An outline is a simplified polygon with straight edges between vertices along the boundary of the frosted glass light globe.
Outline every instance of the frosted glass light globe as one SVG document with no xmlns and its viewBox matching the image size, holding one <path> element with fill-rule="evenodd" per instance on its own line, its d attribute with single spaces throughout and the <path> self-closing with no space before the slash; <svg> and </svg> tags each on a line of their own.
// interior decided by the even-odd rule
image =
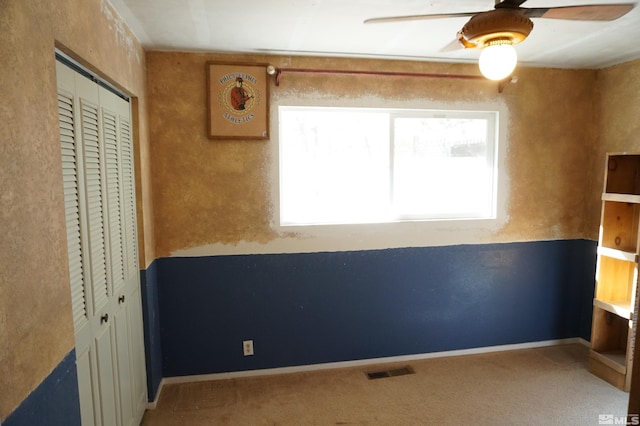
<svg viewBox="0 0 640 426">
<path fill-rule="evenodd" d="M 481 72 L 487 79 L 494 80 L 501 80 L 509 76 L 515 69 L 517 62 L 517 55 L 514 47 L 510 44 L 495 44 L 485 47 L 481 52 L 479 60 L 479 67 Z"/>
</svg>

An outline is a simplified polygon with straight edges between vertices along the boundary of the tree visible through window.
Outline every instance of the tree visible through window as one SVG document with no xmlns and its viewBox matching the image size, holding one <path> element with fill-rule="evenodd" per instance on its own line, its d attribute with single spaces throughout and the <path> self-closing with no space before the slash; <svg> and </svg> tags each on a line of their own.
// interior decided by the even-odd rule
<svg viewBox="0 0 640 426">
<path fill-rule="evenodd" d="M 390 222 L 410 220 L 483 219 L 495 217 L 496 169 L 495 165 L 497 112 L 490 112 L 301 107 L 279 107 L 280 129 L 280 225 L 343 224 Z"/>
</svg>

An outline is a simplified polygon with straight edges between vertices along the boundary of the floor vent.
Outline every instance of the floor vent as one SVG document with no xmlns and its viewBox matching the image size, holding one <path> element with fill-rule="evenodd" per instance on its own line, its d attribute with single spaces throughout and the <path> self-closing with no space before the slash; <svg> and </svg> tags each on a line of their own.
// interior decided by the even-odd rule
<svg viewBox="0 0 640 426">
<path fill-rule="evenodd" d="M 411 367 L 406 366 L 406 367 L 388 370 L 369 372 L 365 373 L 369 380 L 392 377 L 411 374 L 415 373 Z"/>
</svg>

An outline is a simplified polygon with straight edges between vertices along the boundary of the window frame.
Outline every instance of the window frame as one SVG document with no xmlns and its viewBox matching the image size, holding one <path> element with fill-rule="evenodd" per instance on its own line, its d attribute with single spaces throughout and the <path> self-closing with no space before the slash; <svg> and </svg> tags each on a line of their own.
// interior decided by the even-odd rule
<svg viewBox="0 0 640 426">
<path fill-rule="evenodd" d="M 278 127 L 279 137 L 276 145 L 278 158 L 277 169 L 278 187 L 276 223 L 280 228 L 292 228 L 330 226 L 358 226 L 370 224 L 397 224 L 409 222 L 426 222 L 435 223 L 455 221 L 475 223 L 483 221 L 495 221 L 498 217 L 499 206 L 498 193 L 501 178 L 498 169 L 500 154 L 500 112 L 498 108 L 484 109 L 469 109 L 417 108 L 336 106 L 296 105 L 278 105 Z M 449 215 L 439 214 L 430 215 L 426 214 L 397 213 L 383 220 L 370 221 L 308 222 L 283 222 L 282 208 L 283 184 L 283 170 L 282 163 L 283 159 L 282 130 L 283 123 L 282 112 L 295 110 L 310 111 L 345 111 L 383 113 L 388 115 L 388 124 L 389 134 L 387 140 L 389 152 L 389 205 L 393 208 L 394 186 L 394 128 L 397 119 L 408 118 L 446 118 L 455 119 L 459 118 L 482 119 L 487 122 L 486 147 L 487 145 L 486 161 L 491 173 L 491 188 L 487 190 L 490 195 L 490 208 L 486 209 L 487 214 L 471 215 L 467 214 L 463 215 L 453 213 Z"/>
</svg>

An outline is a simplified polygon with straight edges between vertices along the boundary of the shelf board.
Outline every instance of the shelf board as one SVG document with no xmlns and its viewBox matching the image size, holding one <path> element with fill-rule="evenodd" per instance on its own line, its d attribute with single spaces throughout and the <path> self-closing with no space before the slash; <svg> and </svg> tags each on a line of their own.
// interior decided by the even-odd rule
<svg viewBox="0 0 640 426">
<path fill-rule="evenodd" d="M 593 302 L 594 306 L 595 306 L 629 320 L 633 318 L 633 307 L 630 301 L 625 300 L 623 301 L 606 301 L 595 298 Z"/>
<path fill-rule="evenodd" d="M 598 246 L 597 251 L 598 254 L 604 256 L 620 260 L 632 262 L 636 262 L 636 257 L 637 257 L 636 253 L 623 251 L 621 250 L 600 246 Z"/>
<path fill-rule="evenodd" d="M 640 204 L 640 195 L 633 194 L 611 193 L 602 193 L 602 200 L 605 201 L 623 202 L 628 203 L 635 203 Z"/>
<path fill-rule="evenodd" d="M 599 361 L 607 366 L 623 375 L 626 374 L 626 355 L 624 351 L 620 350 L 612 351 L 598 352 L 592 349 L 590 353 L 593 358 Z"/>
</svg>

